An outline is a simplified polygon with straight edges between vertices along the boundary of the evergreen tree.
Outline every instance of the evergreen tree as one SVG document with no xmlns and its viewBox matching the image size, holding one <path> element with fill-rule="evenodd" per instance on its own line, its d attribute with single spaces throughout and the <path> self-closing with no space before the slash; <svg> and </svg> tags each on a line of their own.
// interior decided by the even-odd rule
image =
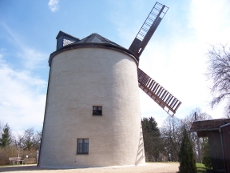
<svg viewBox="0 0 230 173">
<path fill-rule="evenodd" d="M 209 146 L 208 139 L 206 138 L 203 143 L 202 151 L 203 157 L 202 162 L 205 166 L 207 168 L 211 169 L 212 167 L 212 162 L 210 156 L 210 150 Z"/>
<path fill-rule="evenodd" d="M 151 118 L 144 118 L 142 121 L 142 127 L 143 131 L 144 143 L 145 153 L 147 161 L 158 161 L 159 159 L 159 155 L 162 149 L 160 134 L 160 131 L 158 127 L 157 128 L 157 123 L 153 117 L 149 117 Z"/>
<path fill-rule="evenodd" d="M 193 151 L 192 143 L 189 137 L 189 135 L 185 127 L 184 126 L 183 133 L 183 137 L 180 149 L 179 156 L 180 161 L 179 172 L 182 173 L 197 173 L 196 166 L 195 157 Z"/>
<path fill-rule="evenodd" d="M 6 124 L 3 128 L 2 137 L 1 135 L 0 142 L 0 147 L 2 147 L 2 148 L 10 145 L 11 143 L 11 139 L 10 128 L 8 124 Z"/>
</svg>

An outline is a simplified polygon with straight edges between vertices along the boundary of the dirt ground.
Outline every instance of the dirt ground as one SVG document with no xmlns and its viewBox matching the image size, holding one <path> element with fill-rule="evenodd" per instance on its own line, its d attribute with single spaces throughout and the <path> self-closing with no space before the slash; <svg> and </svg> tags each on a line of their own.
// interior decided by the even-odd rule
<svg viewBox="0 0 230 173">
<path fill-rule="evenodd" d="M 53 169 L 39 168 L 35 166 L 37 165 L 24 165 L 4 166 L 0 166 L 0 172 L 15 173 L 24 173 L 22 172 L 29 173 L 29 172 L 36 173 L 176 173 L 178 170 L 179 163 L 157 163 L 153 162 L 155 163 L 146 163 L 145 165 L 135 166 L 112 167 L 105 167 L 89 168 L 85 168 L 65 169 Z"/>
</svg>

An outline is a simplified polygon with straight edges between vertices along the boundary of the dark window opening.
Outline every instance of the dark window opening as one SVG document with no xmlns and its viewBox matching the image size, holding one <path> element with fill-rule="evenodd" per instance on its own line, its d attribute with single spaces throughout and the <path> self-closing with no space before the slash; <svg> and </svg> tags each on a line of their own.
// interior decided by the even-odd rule
<svg viewBox="0 0 230 173">
<path fill-rule="evenodd" d="M 98 116 L 102 115 L 102 106 L 93 106 L 93 115 L 100 115 Z"/>
<path fill-rule="evenodd" d="M 88 154 L 89 152 L 89 139 L 77 139 L 77 154 Z"/>
</svg>

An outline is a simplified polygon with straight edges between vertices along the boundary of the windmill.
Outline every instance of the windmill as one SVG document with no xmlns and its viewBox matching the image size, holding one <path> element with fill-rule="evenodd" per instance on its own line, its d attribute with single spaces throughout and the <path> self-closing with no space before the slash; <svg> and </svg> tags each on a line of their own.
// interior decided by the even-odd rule
<svg viewBox="0 0 230 173">
<path fill-rule="evenodd" d="M 148 43 L 161 21 L 163 19 L 169 8 L 166 6 L 158 2 L 156 2 L 140 29 L 129 48 L 129 49 L 138 61 L 139 63 L 140 57 L 141 55 Z M 174 115 L 181 104 L 181 102 L 164 88 L 149 76 L 142 70 L 138 67 L 138 84 L 141 89 L 161 107 L 170 115 L 172 116 Z M 79 41 L 79 39 L 62 32 L 57 36 L 58 40 L 57 49 Z"/>
<path fill-rule="evenodd" d="M 150 77 L 139 68 L 138 69 L 138 83 L 140 88 L 148 95 L 161 107 L 169 114 L 173 116 L 175 114 L 181 103 L 178 99 L 171 94 L 159 84 Z M 168 7 L 158 2 L 156 2 L 154 6 L 136 36 L 129 48 L 130 51 L 134 53 L 134 54 L 139 61 L 140 57 L 140 56 L 147 45 L 150 39 L 154 33 L 163 18 L 168 10 Z"/>
<path fill-rule="evenodd" d="M 123 47 L 105 38 L 98 34 L 94 33 L 82 39 L 77 38 L 61 31 L 57 34 L 57 44 L 56 51 L 50 54 L 49 63 L 50 69 L 47 93 L 41 145 L 38 166 L 43 167 L 81 167 L 127 165 L 137 165 L 145 162 L 143 138 L 141 128 L 140 104 L 139 97 L 139 90 L 138 86 L 171 115 L 174 115 L 181 102 L 146 74 L 138 67 L 140 56 L 157 27 L 169 8 L 157 2 L 154 6 L 134 40 L 129 49 Z"/>
</svg>

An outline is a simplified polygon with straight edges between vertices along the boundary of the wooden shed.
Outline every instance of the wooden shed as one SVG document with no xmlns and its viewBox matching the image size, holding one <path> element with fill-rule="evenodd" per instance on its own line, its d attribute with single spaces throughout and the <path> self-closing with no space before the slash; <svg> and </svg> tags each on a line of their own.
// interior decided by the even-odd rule
<svg viewBox="0 0 230 173">
<path fill-rule="evenodd" d="M 221 133 L 221 138 L 223 149 L 224 157 L 225 169 L 226 173 L 230 173 L 230 123 L 227 124 L 220 127 Z"/>
<path fill-rule="evenodd" d="M 229 143 L 229 137 L 228 132 L 230 135 L 229 131 L 229 127 L 230 119 L 212 119 L 214 120 L 195 121 L 192 125 L 190 131 L 195 132 L 197 132 L 198 137 L 208 137 L 209 144 L 210 148 L 210 154 L 212 162 L 213 171 L 216 172 L 225 172 L 225 168 L 229 167 L 229 159 L 227 160 L 223 157 L 225 157 L 224 153 L 229 152 L 229 145 L 226 144 Z M 225 158 L 229 158 L 229 154 L 225 156 L 227 157 Z M 226 170 L 226 173 L 230 173 L 230 172 Z"/>
</svg>

